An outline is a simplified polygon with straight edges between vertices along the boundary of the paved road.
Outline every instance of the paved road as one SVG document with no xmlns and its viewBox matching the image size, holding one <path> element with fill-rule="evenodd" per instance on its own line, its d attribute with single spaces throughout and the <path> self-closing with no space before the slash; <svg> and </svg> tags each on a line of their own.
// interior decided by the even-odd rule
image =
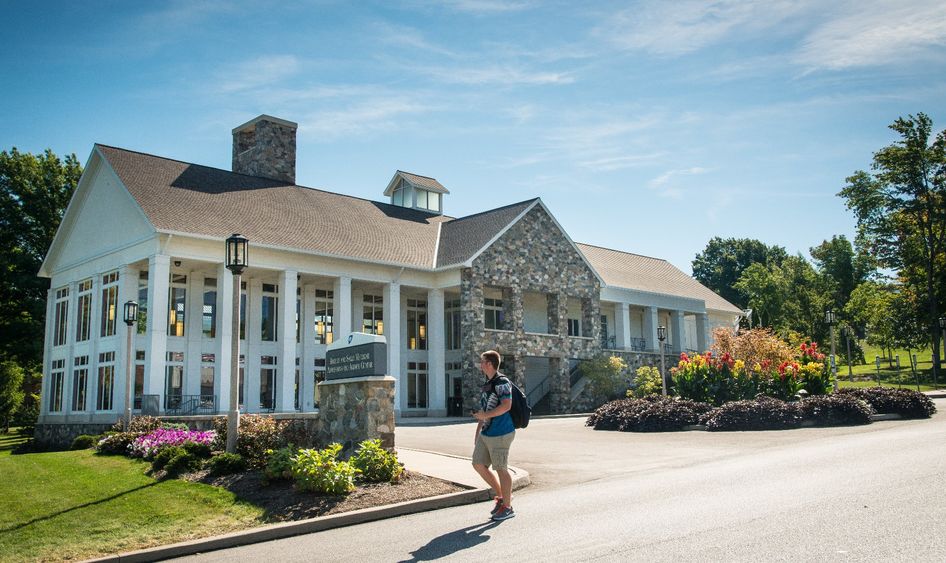
<svg viewBox="0 0 946 563">
<path fill-rule="evenodd" d="M 190 561 L 239 561 L 257 559 L 288 561 L 424 561 L 443 558 L 460 561 L 514 560 L 527 561 L 866 561 L 871 560 L 946 561 L 946 400 L 936 401 L 940 412 L 932 420 L 879 422 L 866 427 L 751 433 L 704 433 L 645 434 L 596 432 L 583 426 L 583 419 L 538 419 L 517 438 L 512 461 L 530 471 L 534 484 L 515 498 L 517 518 L 498 524 L 486 522 L 487 504 L 464 506 L 191 557 Z M 464 425 L 398 428 L 398 445 L 468 455 L 474 426 Z"/>
</svg>

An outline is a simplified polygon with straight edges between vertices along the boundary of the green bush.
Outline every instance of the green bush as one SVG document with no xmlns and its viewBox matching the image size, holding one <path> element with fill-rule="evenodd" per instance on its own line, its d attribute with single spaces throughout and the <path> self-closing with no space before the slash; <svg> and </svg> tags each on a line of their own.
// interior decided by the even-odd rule
<svg viewBox="0 0 946 563">
<path fill-rule="evenodd" d="M 155 430 L 161 427 L 161 421 L 158 417 L 144 416 L 132 416 L 129 432 L 145 434 Z M 122 418 L 115 423 L 111 429 L 114 432 L 124 432 L 124 419 Z"/>
<path fill-rule="evenodd" d="M 905 389 L 898 389 L 887 387 L 869 387 L 867 388 L 847 388 L 839 390 L 837 394 L 853 396 L 870 404 L 877 413 L 896 414 L 908 419 L 929 418 L 936 412 L 936 407 L 932 400 L 921 392 Z"/>
<path fill-rule="evenodd" d="M 589 384 L 594 395 L 605 400 L 609 400 L 624 396 L 626 392 L 626 383 L 623 374 L 627 367 L 626 363 L 619 357 L 615 356 L 602 355 L 589 360 L 582 361 L 579 367 L 580 373 L 589 380 Z"/>
<path fill-rule="evenodd" d="M 663 386 L 659 369 L 651 366 L 642 366 L 636 370 L 633 390 L 628 392 L 628 396 L 632 395 L 638 398 L 642 398 L 649 395 L 662 394 Z"/>
<path fill-rule="evenodd" d="M 354 478 L 358 471 L 347 462 L 336 460 L 342 448 L 340 444 L 334 443 L 322 450 L 308 449 L 300 450 L 293 459 L 292 471 L 298 489 L 332 495 L 342 495 L 347 494 L 354 490 Z"/>
<path fill-rule="evenodd" d="M 104 455 L 129 455 L 129 447 L 138 437 L 143 435 L 143 433 L 135 432 L 107 432 L 96 446 L 96 453 Z"/>
<path fill-rule="evenodd" d="M 180 446 L 166 446 L 159 449 L 152 459 L 152 470 L 159 470 L 163 468 L 174 458 L 182 454 L 186 454 L 187 453 L 184 447 Z"/>
<path fill-rule="evenodd" d="M 164 467 L 167 477 L 175 477 L 181 474 L 193 472 L 199 470 L 202 465 L 202 460 L 196 456 L 188 453 L 181 448 L 181 452 L 171 458 Z"/>
<path fill-rule="evenodd" d="M 403 468 L 397 459 L 396 453 L 388 451 L 381 447 L 381 439 L 362 441 L 355 455 L 351 457 L 350 462 L 353 467 L 360 472 L 363 479 L 369 482 L 388 482 L 395 481 L 401 473 Z"/>
<path fill-rule="evenodd" d="M 89 449 L 95 447 L 99 438 L 98 436 L 84 434 L 76 437 L 73 441 L 70 448 L 72 450 L 76 450 Z"/>
<path fill-rule="evenodd" d="M 267 459 L 266 450 L 276 450 L 280 445 L 280 435 L 283 424 L 278 422 L 270 416 L 254 415 L 240 415 L 237 443 L 237 453 L 244 457 L 250 466 L 261 468 L 265 466 Z M 227 437 L 227 420 L 225 416 L 214 419 L 214 429 L 216 433 L 213 448 L 220 450 L 225 449 Z"/>
<path fill-rule="evenodd" d="M 207 444 L 200 443 L 189 441 L 182 443 L 182 446 L 186 452 L 201 459 L 206 459 L 211 457 L 212 453 L 211 446 Z"/>
<path fill-rule="evenodd" d="M 185 431 L 190 430 L 189 426 L 185 423 L 162 422 L 160 425 L 160 429 L 175 430 L 183 430 Z"/>
<path fill-rule="evenodd" d="M 862 425 L 870 423 L 873 411 L 869 404 L 851 395 L 830 394 L 813 396 L 803 399 L 798 405 L 805 420 L 813 422 L 816 426 L 833 426 Z"/>
<path fill-rule="evenodd" d="M 708 430 L 715 431 L 774 430 L 798 427 L 802 421 L 801 411 L 797 404 L 786 402 L 766 396 L 760 396 L 753 400 L 733 401 L 716 408 L 704 415 L 703 422 Z"/>
<path fill-rule="evenodd" d="M 221 453 L 210 458 L 207 462 L 211 475 L 226 475 L 245 471 L 248 467 L 245 459 L 238 454 L 230 453 Z"/>
<path fill-rule="evenodd" d="M 706 403 L 658 395 L 650 395 L 641 399 L 628 398 L 609 402 L 595 411 L 586 422 L 586 426 L 593 426 L 595 430 L 612 430 L 636 432 L 648 432 L 680 430 L 685 426 L 698 424 L 702 415 L 710 411 L 712 407 Z"/>
<path fill-rule="evenodd" d="M 267 462 L 263 473 L 268 481 L 292 479 L 292 469 L 293 463 L 292 459 L 296 452 L 295 448 L 291 447 L 285 447 L 277 450 L 267 450 Z"/>
</svg>

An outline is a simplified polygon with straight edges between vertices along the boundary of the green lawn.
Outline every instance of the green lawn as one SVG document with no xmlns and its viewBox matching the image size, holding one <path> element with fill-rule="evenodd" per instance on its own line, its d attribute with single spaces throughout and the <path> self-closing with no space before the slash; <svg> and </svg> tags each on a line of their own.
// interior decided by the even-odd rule
<svg viewBox="0 0 946 563">
<path fill-rule="evenodd" d="M 916 390 L 918 378 L 920 383 L 919 390 L 924 391 L 946 388 L 946 374 L 940 374 L 937 379 L 938 385 L 934 385 L 931 362 L 932 354 L 930 349 L 909 351 L 905 350 L 892 350 L 888 361 L 886 352 L 866 345 L 864 351 L 868 363 L 864 365 L 854 364 L 851 369 L 855 381 L 851 384 L 848 366 L 839 362 L 838 369 L 839 386 L 844 387 L 863 387 L 875 385 L 875 380 L 879 379 L 881 386 L 901 386 Z M 911 368 L 910 359 L 910 354 L 916 354 L 918 366 L 916 376 Z M 839 361 L 843 363 L 845 350 L 841 344 L 837 349 Z M 879 373 L 874 360 L 877 355 L 881 356 L 881 363 Z M 899 354 L 901 368 L 898 373 L 894 359 Z"/>
<path fill-rule="evenodd" d="M 119 456 L 97 456 L 90 450 L 12 455 L 11 448 L 21 439 L 17 436 L 0 434 L 0 561 L 85 559 L 97 556 L 220 534 L 262 524 L 262 508 L 237 501 L 232 493 L 215 487 L 177 480 L 159 482 L 145 474 L 149 464 Z"/>
</svg>

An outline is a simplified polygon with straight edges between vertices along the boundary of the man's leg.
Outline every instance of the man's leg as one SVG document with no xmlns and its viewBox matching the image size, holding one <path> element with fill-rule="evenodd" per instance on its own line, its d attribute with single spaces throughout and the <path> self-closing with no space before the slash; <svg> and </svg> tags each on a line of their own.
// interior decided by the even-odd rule
<svg viewBox="0 0 946 563">
<path fill-rule="evenodd" d="M 512 506 L 512 479 L 509 471 L 505 468 L 502 469 L 497 469 L 496 472 L 499 477 L 499 481 L 501 489 L 501 495 L 506 506 Z"/>
<path fill-rule="evenodd" d="M 502 493 L 501 476 L 499 482 L 493 473 L 486 465 L 480 464 L 472 464 L 475 470 L 494 491 L 504 499 L 508 498 Z M 509 475 L 507 470 L 506 475 L 509 480 L 510 486 L 511 489 L 511 478 Z"/>
</svg>

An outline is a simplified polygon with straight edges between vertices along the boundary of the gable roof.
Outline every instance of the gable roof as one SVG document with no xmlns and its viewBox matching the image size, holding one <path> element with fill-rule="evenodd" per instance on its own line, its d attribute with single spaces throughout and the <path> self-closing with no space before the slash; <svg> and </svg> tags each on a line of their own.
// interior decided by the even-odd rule
<svg viewBox="0 0 946 563">
<path fill-rule="evenodd" d="M 509 226 L 539 199 L 532 199 L 446 222 L 442 225 L 439 250 L 436 265 L 440 267 L 452 264 L 459 264 L 467 261 L 477 254 L 498 235 Z"/>
<path fill-rule="evenodd" d="M 743 313 L 740 309 L 665 260 L 579 243 L 578 247 L 597 271 L 607 285 L 615 287 L 703 300 L 707 309 L 737 314 Z"/>
<path fill-rule="evenodd" d="M 399 170 L 398 169 L 382 195 L 391 196 L 400 179 L 402 179 L 416 188 L 418 188 L 436 193 L 445 194 L 449 194 L 449 191 L 435 179 L 430 177 L 415 174 Z"/>
</svg>

